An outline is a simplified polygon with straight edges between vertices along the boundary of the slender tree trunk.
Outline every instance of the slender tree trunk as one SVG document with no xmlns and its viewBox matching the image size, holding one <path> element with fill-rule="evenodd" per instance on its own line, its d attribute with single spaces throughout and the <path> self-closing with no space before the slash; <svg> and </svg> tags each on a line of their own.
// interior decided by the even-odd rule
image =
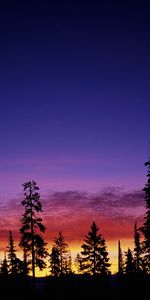
<svg viewBox="0 0 150 300">
<path fill-rule="evenodd" d="M 24 272 L 24 276 L 27 276 L 28 272 L 27 263 L 27 254 L 25 246 L 24 245 L 23 252 L 23 259 L 24 269 L 23 274 Z"/>
<path fill-rule="evenodd" d="M 121 247 L 120 240 L 118 240 L 118 273 L 121 274 L 123 273 L 123 261 Z"/>
<path fill-rule="evenodd" d="M 61 262 L 61 277 L 63 274 L 63 263 L 62 250 L 61 251 L 61 256 L 60 254 Z"/>
<path fill-rule="evenodd" d="M 94 246 L 94 268 L 93 273 L 94 277 L 96 273 L 96 261 L 95 248 L 95 244 Z"/>
<path fill-rule="evenodd" d="M 34 233 L 33 218 L 32 204 L 31 197 L 31 185 L 30 188 L 30 196 L 31 210 L 31 231 L 32 245 L 32 268 L 33 282 L 35 282 L 35 260 L 34 245 Z"/>
</svg>

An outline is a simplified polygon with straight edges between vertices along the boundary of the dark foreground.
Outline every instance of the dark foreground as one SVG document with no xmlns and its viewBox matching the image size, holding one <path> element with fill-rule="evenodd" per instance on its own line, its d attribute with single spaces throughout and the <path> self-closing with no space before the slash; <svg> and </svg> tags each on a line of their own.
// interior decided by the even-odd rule
<svg viewBox="0 0 150 300">
<path fill-rule="evenodd" d="M 32 278 L 29 278 L 26 280 L 22 278 L 14 278 L 0 279 L 0 299 L 3 300 L 13 299 L 18 300 L 40 300 L 57 300 L 62 299 L 69 300 L 74 299 L 81 300 L 101 300 L 116 299 L 139 300 L 150 299 L 150 276 L 146 275 L 138 274 L 134 274 L 129 276 L 126 275 L 122 276 L 114 275 L 106 277 L 100 277 L 94 278 L 86 276 L 78 276 L 72 275 L 71 277 L 59 278 L 45 277 L 47 278 L 36 278 L 35 287 L 33 287 L 32 282 Z"/>
</svg>

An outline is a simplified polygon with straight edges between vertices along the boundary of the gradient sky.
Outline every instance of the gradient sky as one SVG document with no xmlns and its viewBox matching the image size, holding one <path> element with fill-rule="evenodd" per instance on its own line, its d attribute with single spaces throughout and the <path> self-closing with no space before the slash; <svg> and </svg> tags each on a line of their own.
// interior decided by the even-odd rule
<svg viewBox="0 0 150 300">
<path fill-rule="evenodd" d="M 60 228 L 71 243 L 77 244 L 87 232 L 91 223 L 95 219 L 110 244 L 119 238 L 126 241 L 131 240 L 133 233 L 132 229 L 135 218 L 142 220 L 144 211 L 144 196 L 142 190 L 146 180 L 144 163 L 147 159 L 149 154 L 149 140 L 150 124 L 149 120 L 150 102 L 150 55 L 150 6 L 140 2 L 124 1 L 118 4 L 113 1 L 98 1 L 84 2 L 60 1 L 1 1 L 0 6 L 0 136 L 1 143 L 0 152 L 0 173 L 1 237 L 3 250 L 7 232 L 11 225 L 15 232 L 15 237 L 18 238 L 14 216 L 18 216 L 19 201 L 22 197 L 22 183 L 27 180 L 33 179 L 37 181 L 46 210 L 45 219 L 49 232 L 46 237 L 50 240 Z M 124 222 L 124 226 L 120 226 L 120 222 Z"/>
</svg>

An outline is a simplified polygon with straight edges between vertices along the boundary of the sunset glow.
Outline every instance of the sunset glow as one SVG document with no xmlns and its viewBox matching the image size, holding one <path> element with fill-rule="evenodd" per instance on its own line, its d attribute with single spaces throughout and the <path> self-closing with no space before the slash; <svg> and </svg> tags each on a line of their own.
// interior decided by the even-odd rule
<svg viewBox="0 0 150 300">
<path fill-rule="evenodd" d="M 122 249 L 125 253 L 130 246 L 133 250 L 134 226 L 136 220 L 140 226 L 142 223 L 145 210 L 144 207 L 144 193 L 140 190 L 130 192 L 126 192 L 120 188 L 104 188 L 101 192 L 93 193 L 75 191 L 53 192 L 41 195 L 41 200 L 43 207 L 43 212 L 41 216 L 46 227 L 46 232 L 44 235 L 50 253 L 53 243 L 54 238 L 56 237 L 59 231 L 62 231 L 66 241 L 68 244 L 72 254 L 72 261 L 73 263 L 77 253 L 81 251 L 81 246 L 85 236 L 88 232 L 91 224 L 94 220 L 97 224 L 102 235 L 105 239 L 110 259 L 111 267 L 110 269 L 114 274 L 117 270 L 118 248 L 118 239 L 121 240 Z M 0 247 L 1 255 L 1 259 L 4 255 L 4 253 L 7 249 L 7 243 L 8 232 L 11 227 L 15 242 L 19 252 L 20 257 L 22 255 L 18 246 L 20 236 L 19 232 L 20 224 L 20 219 L 23 212 L 21 205 L 21 198 L 3 202 L 3 210 L 1 222 L 1 243 Z M 37 270 L 37 276 L 44 276 L 45 274 L 49 275 L 49 269 L 45 269 L 42 273 Z"/>
<path fill-rule="evenodd" d="M 23 213 L 21 202 L 24 196 L 22 186 L 25 181 L 35 180 L 39 188 L 43 211 L 41 216 L 46 227 L 44 235 L 50 253 L 55 236 L 61 231 L 71 251 L 73 260 L 78 253 L 92 222 L 95 221 L 106 243 L 111 265 L 112 274 L 117 272 L 118 240 L 120 240 L 123 253 L 129 248 L 133 249 L 134 229 L 135 220 L 139 227 L 143 222 L 145 211 L 145 196 L 143 190 L 146 180 L 146 170 L 144 164 L 149 156 L 150 124 L 149 120 L 150 102 L 149 72 L 150 68 L 150 41 L 149 37 L 150 19 L 146 9 L 139 6 L 135 7 L 127 1 L 120 1 L 117 5 L 111 1 L 98 1 L 74 4 L 70 1 L 61 1 L 57 4 L 53 1 L 14 1 L 3 1 L 0 9 L 1 13 L 0 22 L 2 30 L 1 34 L 0 103 L 0 219 L 0 259 L 2 260 L 7 249 L 8 241 L 8 231 L 12 230 L 18 256 L 22 258 L 22 253 L 18 245 L 20 238 L 19 228 L 21 227 L 20 219 Z M 37 276 L 49 274 L 48 268 L 41 272 L 37 271 Z"/>
</svg>

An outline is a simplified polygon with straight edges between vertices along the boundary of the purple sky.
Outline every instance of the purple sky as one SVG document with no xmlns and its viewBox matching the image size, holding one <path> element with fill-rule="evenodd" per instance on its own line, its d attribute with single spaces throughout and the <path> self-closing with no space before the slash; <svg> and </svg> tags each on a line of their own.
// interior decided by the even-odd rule
<svg viewBox="0 0 150 300">
<path fill-rule="evenodd" d="M 1 51 L 0 86 L 0 138 L 1 142 L 0 153 L 0 170 L 1 192 L 0 199 L 5 200 L 9 196 L 19 194 L 22 190 L 21 184 L 28 179 L 36 179 L 43 192 L 61 190 L 71 190 L 98 191 L 105 187 L 113 186 L 131 190 L 143 188 L 146 171 L 143 163 L 148 157 L 150 124 L 149 120 L 150 102 L 149 74 L 150 62 L 149 54 L 150 50 L 149 32 L 150 28 L 150 7 L 137 4 L 133 6 L 131 1 L 115 5 L 112 0 L 104 4 L 87 1 L 85 6 L 81 1 L 79 5 L 64 1 L 52 4 L 47 1 L 9 1 L 0 4 Z"/>
<path fill-rule="evenodd" d="M 123 1 L 116 4 L 112 1 L 80 1 L 80 5 L 75 1 L 8 1 L 0 1 L 0 142 L 0 205 L 1 213 L 0 228 L 1 244 L 0 251 L 4 251 L 7 243 L 7 234 L 11 227 L 14 233 L 14 238 L 18 240 L 19 217 L 21 216 L 20 200 L 23 196 L 22 185 L 27 180 L 36 180 L 39 186 L 44 208 L 44 221 L 47 227 L 47 238 L 49 242 L 61 229 L 69 241 L 80 241 L 88 231 L 91 222 L 95 219 L 107 239 L 114 242 L 115 254 L 117 258 L 117 238 L 133 241 L 133 228 L 136 217 L 139 225 L 142 221 L 144 213 L 144 194 L 142 190 L 146 181 L 146 169 L 143 163 L 149 158 L 150 124 L 150 39 L 150 6 L 141 2 Z"/>
</svg>

